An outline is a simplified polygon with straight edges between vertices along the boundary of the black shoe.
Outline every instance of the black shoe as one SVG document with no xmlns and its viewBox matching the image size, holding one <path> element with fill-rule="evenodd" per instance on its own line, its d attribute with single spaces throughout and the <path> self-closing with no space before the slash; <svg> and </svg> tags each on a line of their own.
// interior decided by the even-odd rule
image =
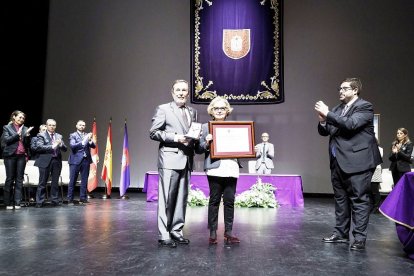
<svg viewBox="0 0 414 276">
<path fill-rule="evenodd" d="M 171 234 L 171 236 L 172 240 L 173 240 L 179 244 L 183 244 L 186 245 L 190 243 L 190 240 L 183 237 L 183 236 L 175 234 Z"/>
<path fill-rule="evenodd" d="M 170 240 L 159 240 L 158 242 L 160 246 L 172 248 L 176 248 L 177 246 L 176 242 L 172 241 L 174 240 L 168 239 Z"/>
<path fill-rule="evenodd" d="M 89 204 L 90 202 L 86 199 L 80 199 L 79 204 Z"/>
<path fill-rule="evenodd" d="M 75 205 L 75 201 L 71 200 L 69 200 L 67 204 L 69 205 L 67 206 L 74 206 Z"/>
<path fill-rule="evenodd" d="M 362 241 L 355 240 L 351 246 L 350 245 L 350 250 L 355 250 L 359 251 L 360 250 L 364 250 L 365 248 L 365 243 L 366 242 Z"/>
<path fill-rule="evenodd" d="M 323 242 L 328 243 L 348 243 L 349 241 L 349 239 L 343 238 L 335 234 L 332 234 L 332 235 L 328 237 L 324 237 L 322 240 Z"/>
<path fill-rule="evenodd" d="M 37 203 L 35 206 L 35 208 L 41 208 L 45 206 L 41 203 Z"/>
<path fill-rule="evenodd" d="M 62 205 L 62 203 L 60 202 L 51 202 L 51 206 L 54 207 L 58 207 Z"/>
</svg>

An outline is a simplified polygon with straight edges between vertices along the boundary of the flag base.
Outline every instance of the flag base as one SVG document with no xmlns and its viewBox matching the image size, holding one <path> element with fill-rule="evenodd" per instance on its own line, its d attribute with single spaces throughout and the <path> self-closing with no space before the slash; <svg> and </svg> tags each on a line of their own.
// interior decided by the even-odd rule
<svg viewBox="0 0 414 276">
<path fill-rule="evenodd" d="M 102 195 L 101 199 L 111 199 L 111 196 L 109 195 L 104 194 L 106 195 Z"/>
</svg>

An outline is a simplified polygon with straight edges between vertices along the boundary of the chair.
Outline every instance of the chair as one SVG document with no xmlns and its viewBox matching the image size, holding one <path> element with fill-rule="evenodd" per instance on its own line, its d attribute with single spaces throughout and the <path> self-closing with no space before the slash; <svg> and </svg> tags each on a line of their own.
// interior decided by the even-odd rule
<svg viewBox="0 0 414 276">
<path fill-rule="evenodd" d="M 70 167 L 68 163 L 68 161 L 62 161 L 62 168 L 60 178 L 60 182 L 59 184 L 61 188 L 62 194 L 62 200 L 63 198 L 63 186 L 68 186 L 70 181 Z M 79 175 L 75 185 L 80 185 Z"/>
<path fill-rule="evenodd" d="M 249 161 L 248 162 L 248 170 L 249 174 L 255 174 L 256 172 L 255 166 L 256 164 L 256 160 L 251 160 Z"/>
<path fill-rule="evenodd" d="M 26 164 L 24 181 L 23 182 L 23 194 L 26 205 L 30 205 L 30 188 L 37 188 L 37 187 L 39 183 L 39 171 L 38 167 L 34 166 L 34 160 L 29 160 Z"/>
<path fill-rule="evenodd" d="M 383 168 L 382 171 L 382 181 L 380 185 L 380 190 L 379 190 L 381 194 L 387 194 L 391 192 L 392 191 L 393 183 L 394 185 L 393 180 L 391 172 L 389 169 L 390 168 Z"/>
<path fill-rule="evenodd" d="M 6 179 L 6 172 L 4 164 L 4 160 L 2 159 L 0 159 L 0 188 L 4 188 L 5 183 Z"/>
</svg>

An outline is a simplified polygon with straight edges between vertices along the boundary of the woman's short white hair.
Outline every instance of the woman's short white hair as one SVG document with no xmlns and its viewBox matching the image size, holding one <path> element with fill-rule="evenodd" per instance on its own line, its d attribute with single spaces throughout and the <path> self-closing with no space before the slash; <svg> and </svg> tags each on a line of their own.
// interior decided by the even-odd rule
<svg viewBox="0 0 414 276">
<path fill-rule="evenodd" d="M 221 102 L 225 103 L 227 114 L 226 112 L 226 117 L 232 113 L 233 109 L 230 105 L 228 101 L 224 98 L 219 96 L 212 100 L 207 108 L 207 110 L 208 114 L 212 117 L 214 117 L 213 108 L 214 108 L 216 103 L 221 101 Z"/>
</svg>

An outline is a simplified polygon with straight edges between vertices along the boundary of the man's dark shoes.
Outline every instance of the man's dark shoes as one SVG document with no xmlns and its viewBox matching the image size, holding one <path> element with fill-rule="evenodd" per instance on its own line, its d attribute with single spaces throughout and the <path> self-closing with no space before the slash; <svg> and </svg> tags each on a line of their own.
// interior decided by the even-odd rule
<svg viewBox="0 0 414 276">
<path fill-rule="evenodd" d="M 349 239 L 341 237 L 335 234 L 332 234 L 332 235 L 328 237 L 324 237 L 322 240 L 323 242 L 328 243 L 348 243 L 349 241 Z"/>
<path fill-rule="evenodd" d="M 160 246 L 172 248 L 176 248 L 177 246 L 176 242 L 170 239 L 168 240 L 159 240 L 158 242 Z"/>
<path fill-rule="evenodd" d="M 86 199 L 80 199 L 79 204 L 89 204 L 90 202 Z"/>
<path fill-rule="evenodd" d="M 176 243 L 181 244 L 182 244 L 186 245 L 190 243 L 190 240 L 183 237 L 183 236 L 175 234 L 171 234 L 172 241 L 173 239 Z"/>
<path fill-rule="evenodd" d="M 51 206 L 54 207 L 58 207 L 62 205 L 62 203 L 60 202 L 51 202 Z"/>
<path fill-rule="evenodd" d="M 365 243 L 366 242 L 362 241 L 355 240 L 351 246 L 350 245 L 350 250 L 355 250 L 359 251 L 360 250 L 364 250 L 365 248 Z"/>
</svg>

